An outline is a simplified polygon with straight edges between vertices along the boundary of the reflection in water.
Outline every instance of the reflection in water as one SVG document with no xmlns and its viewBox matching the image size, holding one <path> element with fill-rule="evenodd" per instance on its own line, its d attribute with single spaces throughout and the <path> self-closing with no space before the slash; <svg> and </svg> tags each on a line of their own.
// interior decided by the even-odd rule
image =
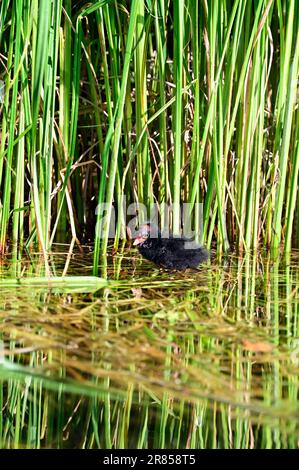
<svg viewBox="0 0 299 470">
<path fill-rule="evenodd" d="M 274 262 L 268 257 L 233 257 L 206 265 L 199 272 L 189 271 L 177 273 L 161 271 L 131 250 L 107 259 L 107 278 L 112 281 L 109 286 L 94 292 L 82 281 L 75 289 L 25 286 L 1 287 L 0 302 L 0 339 L 3 350 L 0 354 L 0 447 L 173 448 L 289 448 L 298 446 L 298 329 L 298 255 L 294 253 L 292 259 Z M 10 256 L 1 260 L 0 279 L 45 276 L 43 260 L 36 254 L 13 264 Z M 86 247 L 83 253 L 75 253 L 70 261 L 67 275 L 90 276 L 92 272 L 92 252 Z M 50 269 L 55 277 L 62 274 L 67 256 L 61 246 L 50 258 Z"/>
</svg>

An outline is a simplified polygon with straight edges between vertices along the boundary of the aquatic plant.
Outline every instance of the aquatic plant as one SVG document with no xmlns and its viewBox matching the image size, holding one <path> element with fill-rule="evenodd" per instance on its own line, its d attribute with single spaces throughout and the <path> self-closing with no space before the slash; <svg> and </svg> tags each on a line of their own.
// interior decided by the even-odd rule
<svg viewBox="0 0 299 470">
<path fill-rule="evenodd" d="M 220 252 L 232 244 L 243 250 L 265 245 L 275 250 L 282 244 L 286 251 L 298 246 L 298 210 L 299 128 L 298 105 L 299 9 L 298 0 L 214 1 L 97 1 L 92 4 L 59 0 L 38 3 L 31 0 L 3 0 L 0 5 L 1 89 L 0 115 L 1 129 L 0 158 L 0 250 L 4 252 L 8 238 L 20 246 L 37 242 L 46 258 L 54 240 L 76 242 L 77 238 L 95 241 L 94 271 L 96 275 L 99 255 L 106 252 L 112 208 L 116 210 L 116 247 L 120 236 L 127 236 L 124 228 L 127 220 L 122 208 L 123 199 L 149 205 L 157 201 L 163 219 L 164 204 L 173 205 L 172 227 L 175 233 L 180 229 L 180 203 L 189 203 L 193 228 L 200 233 L 200 221 L 194 209 L 196 203 L 203 203 L 203 226 L 199 238 L 209 247 L 214 239 Z M 94 208 L 101 203 L 107 203 L 107 220 L 101 224 Z M 93 229 L 98 218 L 97 231 Z"/>
</svg>

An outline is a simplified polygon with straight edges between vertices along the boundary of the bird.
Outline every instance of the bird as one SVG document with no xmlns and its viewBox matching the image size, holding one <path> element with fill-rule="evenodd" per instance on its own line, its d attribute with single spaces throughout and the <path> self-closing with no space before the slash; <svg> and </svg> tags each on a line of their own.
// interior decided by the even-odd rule
<svg viewBox="0 0 299 470">
<path fill-rule="evenodd" d="M 189 268 L 193 269 L 197 269 L 199 265 L 209 260 L 209 253 L 205 248 L 194 243 L 191 239 L 183 238 L 177 238 L 172 235 L 167 238 L 163 238 L 161 233 L 158 229 L 156 225 L 150 222 L 146 222 L 140 226 L 133 245 L 137 247 L 141 255 L 145 258 L 151 261 L 160 267 L 173 270 L 185 270 Z"/>
</svg>

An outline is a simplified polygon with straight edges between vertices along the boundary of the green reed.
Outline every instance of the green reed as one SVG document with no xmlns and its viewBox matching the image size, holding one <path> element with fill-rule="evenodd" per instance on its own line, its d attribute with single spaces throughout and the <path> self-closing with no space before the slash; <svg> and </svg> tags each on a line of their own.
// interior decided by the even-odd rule
<svg viewBox="0 0 299 470">
<path fill-rule="evenodd" d="M 1 3 L 0 40 L 1 53 L 0 78 L 6 87 L 0 105 L 1 138 L 0 147 L 0 248 L 3 253 L 9 239 L 20 245 L 38 242 L 46 262 L 53 240 L 75 242 L 85 237 L 95 242 L 94 274 L 101 254 L 106 252 L 109 224 L 116 209 L 116 248 L 120 237 L 126 237 L 125 225 L 129 221 L 122 209 L 122 201 L 160 204 L 160 216 L 165 215 L 162 203 L 173 204 L 172 228 L 177 233 L 180 229 L 180 204 L 189 202 L 192 222 L 201 240 L 209 246 L 215 240 L 220 252 L 232 244 L 244 250 L 265 245 L 275 251 L 282 244 L 286 251 L 298 246 L 298 132 L 299 0 L 263 0 L 243 2 L 218 0 L 205 2 L 186 0 L 179 2 L 158 1 L 116 2 L 105 0 L 73 6 L 69 0 L 50 1 L 39 4 L 31 0 L 6 0 Z M 95 214 L 96 203 L 106 203 L 107 217 L 103 222 L 101 213 Z M 203 228 L 193 207 L 195 203 L 203 202 Z"/>
<path fill-rule="evenodd" d="M 92 253 L 81 255 L 77 252 L 70 265 L 70 276 L 60 279 L 68 253 L 59 252 L 48 261 L 58 277 L 50 281 L 39 278 L 45 267 L 39 255 L 33 255 L 30 261 L 17 261 L 21 269 L 7 265 L 1 266 L 2 283 L 0 301 L 0 448 L 69 447 L 78 448 L 297 448 L 298 441 L 298 257 L 274 262 L 270 256 L 231 258 L 220 266 L 211 265 L 196 274 L 171 275 L 149 270 L 126 253 L 118 259 L 116 265 L 109 264 L 107 273 L 112 282 L 84 277 L 83 273 L 92 264 Z M 16 286 L 11 281 L 11 272 L 23 272 L 23 283 Z M 75 273 L 78 281 L 75 290 L 72 280 Z M 133 276 L 128 280 L 127 269 Z"/>
</svg>

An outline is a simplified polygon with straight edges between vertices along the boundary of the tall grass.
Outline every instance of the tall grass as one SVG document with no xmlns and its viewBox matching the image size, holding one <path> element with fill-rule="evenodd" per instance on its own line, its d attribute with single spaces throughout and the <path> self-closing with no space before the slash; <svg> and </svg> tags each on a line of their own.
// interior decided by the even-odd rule
<svg viewBox="0 0 299 470">
<path fill-rule="evenodd" d="M 165 0 L 112 1 L 102 0 L 91 3 L 62 0 L 39 2 L 31 0 L 4 0 L 0 7 L 0 78 L 6 86 L 0 105 L 0 251 L 4 252 L 10 240 L 21 247 L 37 242 L 46 260 L 53 241 L 73 241 L 87 239 L 95 242 L 94 273 L 100 254 L 106 252 L 112 208 L 116 209 L 116 247 L 120 236 L 125 236 L 125 225 L 128 220 L 121 207 L 125 196 L 128 202 L 159 203 L 161 218 L 164 210 L 162 203 L 173 204 L 172 228 L 177 233 L 180 229 L 180 204 L 190 202 L 193 226 L 199 231 L 200 223 L 193 205 L 203 201 L 203 225 L 200 239 L 209 246 L 215 241 L 220 252 L 235 244 L 240 251 L 265 246 L 276 251 L 282 245 L 286 251 L 299 246 L 298 205 L 299 138 L 298 82 L 299 60 L 299 0 L 251 0 L 246 2 L 219 0 L 169 2 Z M 102 223 L 94 208 L 101 202 L 107 203 L 107 219 Z"/>
</svg>

